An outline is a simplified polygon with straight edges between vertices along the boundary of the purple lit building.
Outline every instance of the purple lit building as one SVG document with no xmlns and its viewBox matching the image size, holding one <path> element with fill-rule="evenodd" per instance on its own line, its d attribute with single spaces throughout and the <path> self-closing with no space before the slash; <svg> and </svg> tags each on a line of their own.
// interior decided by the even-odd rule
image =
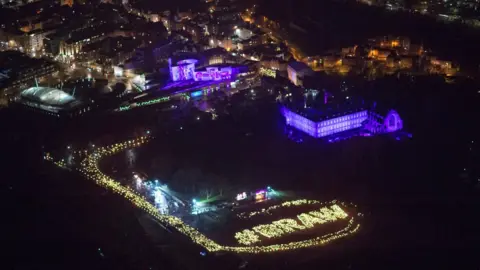
<svg viewBox="0 0 480 270">
<path fill-rule="evenodd" d="M 233 79 L 235 74 L 238 73 L 236 69 L 229 66 L 223 66 L 219 67 L 211 66 L 206 67 L 204 71 L 196 71 L 196 65 L 199 60 L 193 59 L 186 59 L 179 61 L 175 64 L 172 63 L 172 59 L 169 59 L 169 65 L 170 77 L 173 82 L 186 81 L 194 80 L 195 81 L 216 81 L 229 80 Z"/>
<path fill-rule="evenodd" d="M 394 132 L 403 129 L 403 122 L 397 112 L 391 109 L 384 117 L 371 110 L 365 109 L 358 109 L 352 112 L 336 114 L 331 116 L 324 116 L 320 118 L 312 117 L 311 113 L 305 111 L 295 112 L 286 107 L 282 107 L 281 112 L 285 118 L 286 124 L 306 133 L 311 136 L 316 138 L 320 138 L 348 131 L 357 130 L 361 130 L 365 131 L 369 134 L 377 134 Z"/>
<path fill-rule="evenodd" d="M 182 81 L 194 79 L 195 65 L 195 64 L 199 61 L 195 59 L 187 59 L 179 61 L 178 61 L 176 66 L 172 66 L 171 59 L 169 59 L 169 64 L 170 74 L 172 81 Z"/>
</svg>

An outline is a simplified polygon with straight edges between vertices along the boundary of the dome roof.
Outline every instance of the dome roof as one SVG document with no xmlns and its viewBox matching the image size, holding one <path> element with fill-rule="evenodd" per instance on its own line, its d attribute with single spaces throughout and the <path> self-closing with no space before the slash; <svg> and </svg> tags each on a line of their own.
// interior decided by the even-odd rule
<svg viewBox="0 0 480 270">
<path fill-rule="evenodd" d="M 69 94 L 61 90 L 53 88 L 45 87 L 32 87 L 23 91 L 21 94 L 22 97 L 41 103 L 50 105 L 55 106 L 62 106 L 66 105 L 71 102 L 75 101 L 75 98 Z"/>
</svg>

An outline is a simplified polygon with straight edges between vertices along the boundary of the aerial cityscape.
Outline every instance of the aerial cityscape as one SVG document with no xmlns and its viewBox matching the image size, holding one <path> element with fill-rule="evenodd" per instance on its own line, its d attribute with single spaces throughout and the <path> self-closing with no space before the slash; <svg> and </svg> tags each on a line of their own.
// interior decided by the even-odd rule
<svg viewBox="0 0 480 270">
<path fill-rule="evenodd" d="M 0 116 L 3 126 L 3 167 L 4 243 L 7 248 L 2 269 L 306 269 L 477 269 L 480 201 L 480 134 L 476 124 L 480 114 L 480 56 L 475 48 L 480 40 L 480 15 L 477 2 L 330 0 L 323 1 L 221 0 L 154 1 L 150 0 L 0 0 Z"/>
</svg>

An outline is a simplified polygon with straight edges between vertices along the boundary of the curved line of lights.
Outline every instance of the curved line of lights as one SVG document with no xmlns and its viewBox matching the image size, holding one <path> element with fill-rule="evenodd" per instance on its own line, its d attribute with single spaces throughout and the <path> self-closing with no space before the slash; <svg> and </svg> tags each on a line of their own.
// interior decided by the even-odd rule
<svg viewBox="0 0 480 270">
<path fill-rule="evenodd" d="M 170 100 L 170 98 L 168 95 L 167 97 L 163 97 L 146 101 L 137 103 L 135 106 L 135 107 L 139 107 L 152 105 L 158 103 L 165 102 Z M 131 105 L 125 105 L 127 106 L 122 106 L 117 110 L 121 111 L 125 111 L 133 108 L 132 107 Z"/>
<path fill-rule="evenodd" d="M 208 238 L 197 230 L 183 222 L 182 220 L 175 216 L 160 214 L 157 208 L 144 197 L 136 191 L 121 184 L 100 171 L 98 164 L 100 159 L 130 148 L 141 146 L 149 141 L 149 137 L 144 136 L 136 139 L 99 148 L 85 158 L 80 164 L 78 170 L 88 178 L 94 181 L 99 185 L 104 187 L 122 196 L 139 208 L 143 210 L 162 223 L 172 227 L 191 239 L 195 243 L 203 247 L 211 252 L 224 251 L 239 253 L 263 253 L 292 250 L 302 248 L 324 245 L 337 239 L 349 236 L 358 231 L 360 226 L 354 217 L 349 217 L 346 227 L 338 231 L 310 239 L 281 244 L 277 244 L 261 246 L 224 246 L 219 244 Z M 44 159 L 53 161 L 57 166 L 65 168 L 66 164 L 64 160 L 54 161 L 50 155 L 46 154 Z M 314 202 L 307 200 L 297 200 L 286 204 L 302 205 L 304 201 L 307 204 Z"/>
</svg>

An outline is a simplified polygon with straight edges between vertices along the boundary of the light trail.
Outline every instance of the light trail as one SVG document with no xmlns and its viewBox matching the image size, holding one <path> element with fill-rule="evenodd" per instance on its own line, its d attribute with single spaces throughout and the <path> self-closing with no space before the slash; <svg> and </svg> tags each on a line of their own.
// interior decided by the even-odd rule
<svg viewBox="0 0 480 270">
<path fill-rule="evenodd" d="M 129 187 L 122 185 L 99 170 L 99 161 L 103 158 L 131 148 L 138 147 L 148 142 L 151 139 L 145 135 L 136 139 L 104 147 L 98 148 L 80 163 L 80 167 L 76 169 L 83 174 L 89 179 L 94 181 L 99 185 L 108 189 L 120 195 L 132 203 L 139 208 L 150 214 L 152 218 L 163 224 L 168 228 L 173 228 L 189 238 L 195 243 L 203 247 L 210 252 L 214 252 L 225 251 L 237 253 L 266 253 L 293 250 L 303 248 L 326 245 L 331 242 L 351 235 L 358 231 L 360 226 L 355 217 L 349 216 L 347 224 L 344 228 L 332 233 L 305 240 L 286 243 L 261 246 L 223 246 L 210 239 L 196 229 L 186 224 L 179 218 L 174 216 L 161 214 L 158 209 L 143 196 L 139 193 Z M 53 162 L 59 167 L 66 168 L 64 160 L 54 161 L 51 156 L 47 153 L 44 158 Z M 300 200 L 293 203 L 301 205 L 303 201 Z M 308 203 L 310 201 L 304 200 Z"/>
</svg>

